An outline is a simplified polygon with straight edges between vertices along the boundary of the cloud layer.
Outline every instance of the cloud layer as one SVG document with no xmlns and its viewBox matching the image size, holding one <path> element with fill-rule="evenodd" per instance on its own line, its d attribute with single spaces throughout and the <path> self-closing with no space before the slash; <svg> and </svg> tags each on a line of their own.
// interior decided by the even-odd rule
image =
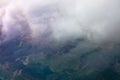
<svg viewBox="0 0 120 80">
<path fill-rule="evenodd" d="M 57 40 L 63 40 L 76 39 L 83 38 L 87 40 L 89 40 L 93 42 L 115 42 L 119 43 L 120 39 L 120 35 L 119 37 L 120 31 L 120 19 L 119 12 L 120 14 L 119 5 L 120 1 L 118 0 L 70 0 L 65 0 L 67 1 L 61 0 L 38 0 L 25 0 L 27 1 L 21 0 L 9 0 L 11 1 L 5 0 L 1 0 L 0 3 L 0 19 L 2 27 L 2 33 L 3 35 L 7 35 L 6 39 L 8 39 L 12 38 L 16 36 L 25 34 L 29 32 L 31 33 L 30 35 L 35 38 L 38 39 L 38 38 L 41 39 L 45 37 L 48 37 Z M 28 31 L 25 29 L 29 29 Z"/>
</svg>

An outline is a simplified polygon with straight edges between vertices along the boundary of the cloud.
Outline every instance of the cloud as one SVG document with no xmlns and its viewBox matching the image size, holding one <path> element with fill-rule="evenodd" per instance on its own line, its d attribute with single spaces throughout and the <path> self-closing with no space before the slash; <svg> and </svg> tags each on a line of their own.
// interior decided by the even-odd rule
<svg viewBox="0 0 120 80">
<path fill-rule="evenodd" d="M 119 12 L 120 14 L 119 5 L 119 0 L 74 0 L 65 0 L 67 1 L 61 0 L 45 0 L 47 1 L 41 0 L 25 0 L 27 1 L 21 0 L 12 0 L 10 1 L 6 0 L 2 0 L 1 2 L 0 0 L 0 5 L 2 5 L 2 7 L 0 10 L 5 10 L 5 14 L 1 16 L 6 16 L 7 21 L 6 19 L 3 23 L 6 25 L 7 23 L 8 25 L 7 29 L 11 30 L 8 32 L 12 33 L 11 32 L 16 33 L 16 30 L 17 30 L 21 29 L 15 26 L 17 25 L 11 27 L 16 28 L 16 29 L 10 29 L 9 25 L 16 23 L 19 20 L 14 19 L 14 14 L 18 15 L 21 14 L 25 17 L 23 21 L 28 23 L 30 25 L 28 26 L 31 30 L 32 36 L 37 38 L 38 40 L 39 36 L 42 40 L 42 38 L 45 34 L 56 40 L 63 40 L 76 39 L 83 38 L 87 40 L 89 40 L 93 42 L 111 42 L 115 43 L 120 41 L 120 35 L 119 37 L 120 31 L 120 26 L 119 20 L 120 22 Z M 22 23 L 17 24 L 20 25 L 22 25 Z M 18 17 L 21 18 L 21 16 Z M 12 36 L 11 34 L 10 37 Z M 12 18 L 12 22 L 11 20 Z"/>
<path fill-rule="evenodd" d="M 107 0 L 106 1 L 102 0 L 76 0 L 76 2 L 74 2 L 71 0 L 71 2 L 70 3 L 66 1 L 67 2 L 63 2 L 64 4 L 65 5 L 61 4 L 62 8 L 63 6 L 62 10 L 63 14 L 64 15 L 60 21 L 58 19 L 58 23 L 55 25 L 60 26 L 57 29 L 60 30 L 63 35 L 67 34 L 67 36 L 75 36 L 80 38 L 83 37 L 94 42 L 100 42 L 98 41 L 107 42 L 119 42 L 120 37 L 119 36 L 120 32 L 119 34 L 120 29 L 119 24 L 120 26 L 119 21 L 120 17 L 119 16 L 120 11 L 119 10 L 119 1 L 117 0 L 116 1 L 110 0 L 111 1 Z M 59 31 L 57 31 L 55 32 L 59 33 Z M 55 29 L 56 31 L 56 28 L 54 28 Z M 58 36 L 57 34 L 56 36 Z"/>
</svg>

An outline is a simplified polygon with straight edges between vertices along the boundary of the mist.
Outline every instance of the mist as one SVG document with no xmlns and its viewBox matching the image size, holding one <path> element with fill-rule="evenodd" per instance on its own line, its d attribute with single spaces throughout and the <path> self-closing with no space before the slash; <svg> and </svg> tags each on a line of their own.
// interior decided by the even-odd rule
<svg viewBox="0 0 120 80">
<path fill-rule="evenodd" d="M 89 41 L 97 43 L 119 43 L 120 39 L 120 21 L 119 23 L 120 19 L 119 13 L 120 15 L 119 5 L 120 1 L 118 0 L 70 0 L 45 0 L 47 1 L 41 0 L 25 0 L 27 1 L 21 0 L 9 0 L 11 1 L 5 0 L 1 0 L 0 3 L 0 9 L 1 13 L 0 14 L 1 18 L 1 22 L 0 22 L 3 26 L 2 27 L 2 33 L 3 35 L 7 35 L 6 40 L 9 40 L 14 37 L 14 38 L 18 35 L 24 35 L 20 33 L 22 32 L 25 34 L 27 33 L 25 28 L 29 28 L 29 30 L 28 31 L 32 34 L 28 34 L 33 38 L 37 40 L 38 39 L 43 39 L 43 36 L 49 37 L 46 39 L 51 39 L 59 41 L 62 40 L 76 39 L 80 39 L 82 38 Z M 23 25 L 25 23 L 28 25 Z M 20 22 L 21 20 L 21 24 Z"/>
<path fill-rule="evenodd" d="M 0 68 L 3 68 L 3 73 L 7 71 L 13 80 L 17 77 L 17 72 L 19 76 L 23 71 L 23 75 L 20 77 L 31 77 L 27 79 L 37 79 L 36 74 L 37 75 L 41 74 L 39 75 L 44 75 L 45 79 L 50 80 L 58 79 L 59 80 L 64 80 L 64 79 L 68 80 L 70 79 L 77 80 L 85 78 L 94 74 L 96 75 L 92 77 L 96 77 L 100 72 L 100 75 L 105 75 L 101 73 L 107 69 L 112 68 L 113 72 L 105 74 L 109 76 L 112 80 L 114 77 L 109 75 L 117 71 L 120 75 L 120 69 L 115 68 L 120 66 L 120 56 L 119 51 L 120 45 L 117 43 L 120 43 L 120 8 L 120 0 L 0 0 L 0 56 Z M 42 69 L 46 68 L 47 66 L 52 73 L 48 74 L 49 75 L 43 74 L 47 72 Z M 31 74 L 32 67 L 35 73 Z M 69 75 L 65 79 L 66 75 L 65 74 Z M 40 77 L 38 75 L 38 79 L 40 79 Z M 91 80 L 97 80 L 96 78 Z M 83 80 L 88 80 L 87 78 Z M 61 77 L 63 79 L 59 79 Z M 110 79 L 105 79 L 108 80 Z"/>
</svg>

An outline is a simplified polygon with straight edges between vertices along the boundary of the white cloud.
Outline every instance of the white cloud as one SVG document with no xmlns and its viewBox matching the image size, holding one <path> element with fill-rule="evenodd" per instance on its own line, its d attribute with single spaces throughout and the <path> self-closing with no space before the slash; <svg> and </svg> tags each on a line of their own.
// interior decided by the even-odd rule
<svg viewBox="0 0 120 80">
<path fill-rule="evenodd" d="M 25 17 L 26 22 L 28 22 L 30 26 L 33 36 L 38 37 L 39 37 L 47 32 L 51 31 L 52 32 L 51 36 L 55 39 L 59 40 L 62 39 L 69 39 L 84 38 L 91 41 L 96 42 L 119 42 L 120 40 L 120 18 L 119 13 L 120 15 L 119 5 L 120 1 L 118 0 L 38 0 L 13 0 L 9 1 L 7 0 L 1 0 L 0 3 L 0 5 L 3 5 L 7 3 L 7 6 L 2 6 L 4 9 L 9 11 L 5 13 L 7 14 L 14 14 L 15 12 L 19 12 L 16 14 L 23 14 Z M 15 22 L 10 20 L 10 24 L 13 23 Z M 11 19 L 14 18 L 10 15 L 7 18 L 11 17 Z M 6 24 L 6 21 L 4 21 L 4 24 Z M 12 30 L 9 32 L 13 32 Z M 9 23 L 7 23 L 8 24 L 9 26 Z"/>
</svg>

